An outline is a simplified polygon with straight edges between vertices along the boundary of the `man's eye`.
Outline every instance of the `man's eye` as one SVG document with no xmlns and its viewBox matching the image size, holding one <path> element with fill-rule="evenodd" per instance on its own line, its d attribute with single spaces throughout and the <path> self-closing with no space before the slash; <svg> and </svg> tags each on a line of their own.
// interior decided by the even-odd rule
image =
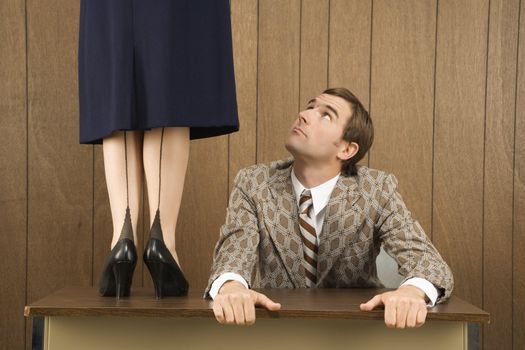
<svg viewBox="0 0 525 350">
<path fill-rule="evenodd" d="M 306 109 L 308 110 L 309 109 L 313 109 L 313 107 L 307 107 Z"/>
<path fill-rule="evenodd" d="M 326 119 L 331 120 L 331 116 L 327 113 L 323 115 L 323 118 L 328 118 Z"/>
</svg>

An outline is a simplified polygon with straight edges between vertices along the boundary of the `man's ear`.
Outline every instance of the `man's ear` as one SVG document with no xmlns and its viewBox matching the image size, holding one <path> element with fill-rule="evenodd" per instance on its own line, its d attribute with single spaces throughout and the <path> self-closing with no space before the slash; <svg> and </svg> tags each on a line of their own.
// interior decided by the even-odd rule
<svg viewBox="0 0 525 350">
<path fill-rule="evenodd" d="M 353 142 L 350 143 L 346 141 L 342 141 L 340 145 L 340 149 L 337 155 L 337 156 L 341 161 L 345 161 L 353 157 L 357 154 L 359 150 L 359 146 L 357 143 Z"/>
</svg>

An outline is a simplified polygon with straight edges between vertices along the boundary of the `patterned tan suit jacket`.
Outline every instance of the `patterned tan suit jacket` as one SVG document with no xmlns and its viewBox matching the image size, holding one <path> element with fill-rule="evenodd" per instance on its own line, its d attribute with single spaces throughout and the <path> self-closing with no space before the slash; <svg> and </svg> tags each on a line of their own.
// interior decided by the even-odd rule
<svg viewBox="0 0 525 350">
<path fill-rule="evenodd" d="M 438 302 L 442 302 L 449 298 L 453 288 L 453 277 L 450 269 L 425 234 L 419 223 L 413 219 L 396 189 L 397 181 L 393 175 L 361 166 L 356 177 L 340 176 L 326 207 L 324 223 L 319 237 L 317 279 L 317 288 L 382 287 L 377 275 L 375 261 L 382 243 L 386 252 L 397 261 L 399 273 L 406 278 L 422 277 L 434 284 L 441 293 Z M 237 174 L 227 210 L 226 222 L 221 228 L 219 241 L 216 245 L 211 273 L 205 295 L 209 297 L 208 293 L 213 281 L 224 272 L 233 272 L 239 274 L 254 288 L 306 288 L 297 204 L 291 180 L 292 159 L 265 164 L 260 164 L 243 169 Z"/>
</svg>

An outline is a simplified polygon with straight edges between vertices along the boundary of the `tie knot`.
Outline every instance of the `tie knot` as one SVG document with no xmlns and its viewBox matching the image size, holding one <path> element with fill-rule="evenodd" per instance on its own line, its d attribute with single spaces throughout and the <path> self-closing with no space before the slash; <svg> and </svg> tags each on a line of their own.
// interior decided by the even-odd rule
<svg viewBox="0 0 525 350">
<path fill-rule="evenodd" d="M 301 194 L 299 201 L 299 205 L 300 213 L 303 214 L 310 216 L 309 213 L 311 209 L 313 206 L 313 201 L 312 199 L 310 190 L 305 189 Z"/>
<path fill-rule="evenodd" d="M 300 204 L 301 204 L 306 201 L 311 199 L 311 194 L 310 190 L 306 189 L 304 189 L 301 194 L 300 197 Z"/>
</svg>

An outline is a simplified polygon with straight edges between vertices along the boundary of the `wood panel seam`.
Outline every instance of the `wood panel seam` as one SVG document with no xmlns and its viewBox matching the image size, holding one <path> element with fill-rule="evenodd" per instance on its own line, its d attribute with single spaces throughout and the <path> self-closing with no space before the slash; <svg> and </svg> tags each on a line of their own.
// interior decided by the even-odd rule
<svg viewBox="0 0 525 350">
<path fill-rule="evenodd" d="M 372 68 L 373 60 L 372 62 L 373 46 L 373 14 L 374 0 L 371 0 L 370 19 L 370 32 L 369 55 L 369 85 L 368 106 L 368 110 L 369 116 L 372 116 Z M 369 149 L 367 156 L 367 166 L 370 167 L 370 161 L 372 149 Z"/>
<path fill-rule="evenodd" d="M 331 0 L 328 0 L 328 18 L 327 23 L 328 21 L 327 36 L 327 66 L 326 83 L 326 87 L 328 88 L 332 87 L 330 85 L 330 41 L 331 21 Z"/>
<path fill-rule="evenodd" d="M 29 168 L 29 82 L 28 65 L 29 67 L 28 58 L 28 23 L 27 4 L 27 0 L 24 0 L 24 20 L 25 58 L 25 96 L 26 136 L 26 167 L 25 171 L 26 179 L 26 218 L 25 257 L 25 304 L 28 305 L 28 275 L 29 269 L 28 270 L 29 261 L 28 256 L 29 248 L 28 250 L 29 240 Z M 24 320 L 24 348 L 27 348 L 27 342 L 28 320 Z"/>
<path fill-rule="evenodd" d="M 302 19 L 303 15 L 302 10 L 303 0 L 300 0 L 299 5 L 299 39 L 298 66 L 298 93 L 299 91 L 297 98 L 298 103 L 297 106 L 297 114 L 300 110 L 301 106 L 301 70 L 302 44 Z"/>
<path fill-rule="evenodd" d="M 92 219 L 91 223 L 92 227 L 91 248 L 91 259 L 92 257 L 91 266 L 92 271 L 91 276 L 91 285 L 94 285 L 94 276 L 95 272 L 94 265 L 94 255 L 95 247 L 94 249 L 95 233 L 95 228 L 94 230 L 95 222 L 95 167 L 95 145 L 92 145 L 92 201 Z"/>
<path fill-rule="evenodd" d="M 519 74 L 520 40 L 521 24 L 522 0 L 519 0 L 518 17 L 517 39 L 516 58 L 515 86 L 514 125 L 513 145 L 514 149 L 513 156 L 512 192 L 512 247 L 515 247 L 515 237 L 516 231 L 515 227 L 516 223 L 515 216 L 515 196 L 516 166 L 516 155 L 517 151 L 516 134 L 517 124 L 518 102 L 519 78 Z M 514 303 L 515 298 L 514 293 L 515 288 L 514 281 L 515 281 L 514 274 L 514 249 L 512 249 L 511 256 L 512 261 L 511 278 L 511 294 L 513 309 L 511 314 L 512 336 L 511 342 L 512 344 L 512 349 L 514 349 L 515 312 Z"/>
<path fill-rule="evenodd" d="M 483 169 L 482 180 L 483 185 L 482 190 L 482 209 L 481 218 L 482 222 L 481 231 L 481 249 L 482 253 L 481 268 L 481 279 L 482 277 L 481 285 L 484 286 L 485 262 L 485 246 L 484 242 L 485 230 L 485 199 L 486 185 L 485 181 L 486 177 L 486 150 L 487 132 L 486 128 L 487 120 L 488 88 L 489 65 L 490 45 L 490 22 L 491 0 L 488 0 L 487 27 L 486 33 L 487 39 L 486 49 L 485 84 L 485 95 L 483 137 L 484 141 L 483 145 L 484 145 L 482 165 Z M 485 302 L 484 293 L 482 290 L 481 297 L 481 303 L 482 307 L 485 307 Z M 480 338 L 484 338 L 483 334 L 480 334 Z M 479 330 L 483 333 L 483 327 Z"/>
<path fill-rule="evenodd" d="M 257 0 L 257 37 L 256 60 L 256 89 L 255 93 L 256 105 L 255 120 L 256 118 L 255 125 L 255 135 L 256 139 L 255 144 L 255 164 L 259 163 L 258 162 L 258 147 L 259 143 L 258 139 L 259 131 L 259 53 L 260 35 L 259 37 L 260 31 L 260 0 Z"/>
<path fill-rule="evenodd" d="M 435 141 L 436 119 L 436 95 L 437 73 L 437 60 L 438 38 L 438 31 L 439 9 L 439 0 L 436 0 L 436 17 L 435 34 L 434 57 L 434 65 L 433 104 L 433 110 L 432 133 L 432 158 L 431 181 L 431 204 L 430 233 L 430 238 L 433 242 L 434 234 L 434 194 L 435 190 L 434 186 L 435 165 Z"/>
</svg>

